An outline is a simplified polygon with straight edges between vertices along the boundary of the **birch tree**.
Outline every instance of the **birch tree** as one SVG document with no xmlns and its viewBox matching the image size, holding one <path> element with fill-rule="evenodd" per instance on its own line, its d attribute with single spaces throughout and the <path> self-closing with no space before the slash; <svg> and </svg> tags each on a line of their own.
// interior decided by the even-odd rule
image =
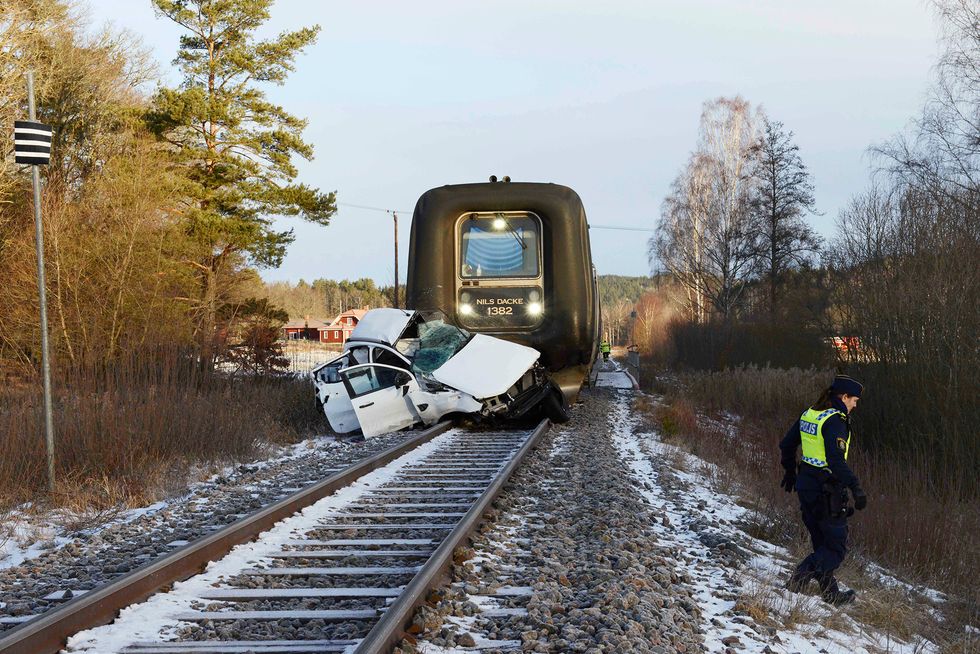
<svg viewBox="0 0 980 654">
<path fill-rule="evenodd" d="M 755 232 L 751 207 L 751 194 L 755 183 L 756 141 L 762 112 L 753 109 L 747 101 L 738 96 L 734 98 L 721 98 L 705 103 L 701 118 L 698 144 L 687 164 L 675 180 L 664 203 L 657 232 L 650 242 L 651 263 L 659 262 L 686 287 L 692 320 L 700 322 L 706 320 L 708 304 L 725 322 L 733 318 L 742 300 L 746 284 L 756 270 Z"/>
</svg>

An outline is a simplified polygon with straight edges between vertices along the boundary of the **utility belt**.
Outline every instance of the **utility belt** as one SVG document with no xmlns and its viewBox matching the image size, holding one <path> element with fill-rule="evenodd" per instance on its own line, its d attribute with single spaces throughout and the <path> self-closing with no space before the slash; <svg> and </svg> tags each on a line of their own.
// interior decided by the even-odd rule
<svg viewBox="0 0 980 654">
<path fill-rule="evenodd" d="M 820 482 L 828 517 L 833 518 L 847 518 L 854 514 L 854 509 L 849 503 L 849 498 L 846 487 L 835 477 L 828 468 L 822 468 L 803 462 L 800 466 L 800 474 L 805 474 L 816 479 Z"/>
</svg>

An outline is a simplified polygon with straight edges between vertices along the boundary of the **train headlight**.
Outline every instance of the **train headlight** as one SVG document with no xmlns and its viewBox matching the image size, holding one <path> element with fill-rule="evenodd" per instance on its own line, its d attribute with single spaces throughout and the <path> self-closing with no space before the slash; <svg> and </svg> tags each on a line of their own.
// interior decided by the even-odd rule
<svg viewBox="0 0 980 654">
<path fill-rule="evenodd" d="M 527 305 L 527 313 L 532 316 L 540 316 L 543 312 L 543 305 L 539 302 L 532 302 Z"/>
<path fill-rule="evenodd" d="M 466 303 L 462 303 L 459 307 L 459 312 L 463 315 L 473 315 L 474 310 L 471 304 Z"/>
<path fill-rule="evenodd" d="M 499 231 L 503 230 L 507 227 L 507 223 L 505 219 L 501 218 L 497 218 L 493 221 L 492 225 L 494 229 Z"/>
<path fill-rule="evenodd" d="M 531 290 L 528 295 L 529 300 L 532 302 L 537 302 L 540 298 L 540 293 L 536 290 Z"/>
</svg>

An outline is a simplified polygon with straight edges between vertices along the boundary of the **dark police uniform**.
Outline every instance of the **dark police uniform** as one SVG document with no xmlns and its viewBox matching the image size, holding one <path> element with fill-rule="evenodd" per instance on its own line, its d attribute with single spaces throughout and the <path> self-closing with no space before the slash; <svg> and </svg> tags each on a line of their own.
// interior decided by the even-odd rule
<svg viewBox="0 0 980 654">
<path fill-rule="evenodd" d="M 866 498 L 857 478 L 846 463 L 851 437 L 847 408 L 838 397 L 832 397 L 831 408 L 824 410 L 808 409 L 789 429 L 780 443 L 782 465 L 787 472 L 784 484 L 795 478 L 795 489 L 799 495 L 803 521 L 810 535 L 814 551 L 799 564 L 790 581 L 791 590 L 802 591 L 810 580 L 817 580 L 826 600 L 836 604 L 853 600 L 853 591 L 840 591 L 833 574 L 845 558 L 848 532 L 847 517 L 854 511 L 848 504 L 846 489 L 850 489 L 861 509 L 866 504 Z M 796 448 L 802 448 L 803 456 L 797 475 Z"/>
</svg>

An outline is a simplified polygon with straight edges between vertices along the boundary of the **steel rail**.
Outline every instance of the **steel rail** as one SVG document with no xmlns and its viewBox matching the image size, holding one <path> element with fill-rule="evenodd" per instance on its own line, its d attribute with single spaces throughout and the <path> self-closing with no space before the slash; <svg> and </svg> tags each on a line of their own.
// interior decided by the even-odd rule
<svg viewBox="0 0 980 654">
<path fill-rule="evenodd" d="M 438 583 L 447 578 L 454 551 L 479 527 L 487 510 L 499 494 L 508 480 L 527 455 L 537 444 L 550 426 L 550 422 L 546 419 L 541 421 L 518 451 L 457 524 L 398 597 L 386 610 L 381 618 L 354 650 L 354 654 L 387 654 L 401 641 L 416 609 L 424 603 L 427 593 Z"/>
<path fill-rule="evenodd" d="M 122 608 L 139 602 L 172 583 L 184 580 L 202 571 L 208 563 L 225 555 L 235 546 L 251 540 L 277 523 L 434 438 L 450 428 L 451 422 L 441 422 L 413 438 L 342 470 L 309 487 L 296 492 L 270 506 L 258 510 L 157 560 L 148 563 L 101 588 L 91 591 L 6 632 L 0 639 L 0 654 L 56 654 L 63 648 L 68 637 L 78 632 L 113 622 Z"/>
</svg>

